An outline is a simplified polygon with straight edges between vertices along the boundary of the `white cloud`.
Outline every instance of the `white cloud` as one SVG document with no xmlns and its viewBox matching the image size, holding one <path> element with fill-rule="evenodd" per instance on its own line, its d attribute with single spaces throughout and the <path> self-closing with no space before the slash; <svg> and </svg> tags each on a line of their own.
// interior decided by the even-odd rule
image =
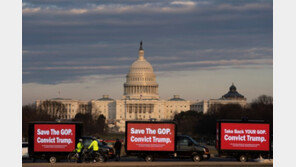
<svg viewBox="0 0 296 167">
<path fill-rule="evenodd" d="M 171 3 L 171 4 L 176 5 L 180 5 L 191 6 L 195 6 L 196 3 L 192 1 L 174 1 L 172 2 Z"/>
<path fill-rule="evenodd" d="M 247 4 L 240 5 L 224 4 L 219 4 L 221 5 L 217 6 L 217 10 L 235 10 L 239 11 L 254 10 L 259 10 L 268 8 L 272 7 L 272 5 L 268 3 L 245 3 Z"/>
<path fill-rule="evenodd" d="M 201 65 L 214 65 L 219 66 L 223 65 L 232 66 L 236 65 L 253 64 L 263 64 L 272 65 L 273 61 L 272 59 L 248 59 L 240 60 L 236 59 L 232 59 L 230 60 L 216 60 L 210 61 L 212 60 L 206 61 L 193 61 L 187 62 L 171 63 L 158 65 L 158 66 L 165 67 L 169 67 L 184 66 Z"/>
<path fill-rule="evenodd" d="M 22 13 L 25 14 L 32 14 L 36 13 L 41 12 L 41 8 L 39 7 L 32 8 L 28 7 L 30 8 L 23 8 Z"/>
<path fill-rule="evenodd" d="M 179 1 L 175 1 L 170 4 L 164 4 L 159 2 L 140 4 L 130 4 L 132 5 L 122 4 L 118 3 L 118 4 L 107 4 L 98 5 L 94 4 L 81 8 L 73 8 L 67 9 L 56 7 L 42 7 L 44 8 L 38 7 L 26 7 L 29 5 L 23 5 L 23 14 L 45 13 L 48 14 L 60 14 L 65 15 L 70 14 L 76 15 L 90 13 L 107 14 L 111 14 L 134 13 L 182 13 L 187 12 L 193 9 L 194 9 L 195 3 L 196 2 L 186 1 L 185 2 Z M 182 5 L 180 6 L 175 6 L 177 5 Z"/>
<path fill-rule="evenodd" d="M 36 71 L 41 70 L 99 70 L 97 69 L 106 70 L 120 69 L 127 68 L 130 66 L 58 66 L 54 67 L 31 67 L 23 69 L 25 70 L 38 70 Z"/>
</svg>

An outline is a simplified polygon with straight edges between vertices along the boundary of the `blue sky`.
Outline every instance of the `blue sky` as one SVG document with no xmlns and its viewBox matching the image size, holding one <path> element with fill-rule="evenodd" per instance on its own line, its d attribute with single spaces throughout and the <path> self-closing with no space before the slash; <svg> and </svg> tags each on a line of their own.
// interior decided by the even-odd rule
<svg viewBox="0 0 296 167">
<path fill-rule="evenodd" d="M 137 53 L 140 40 L 143 40 L 146 59 L 151 63 L 156 73 L 161 99 L 167 99 L 175 94 L 179 94 L 184 98 L 189 100 L 218 98 L 227 92 L 232 82 L 237 86 L 238 91 L 250 101 L 262 94 L 272 95 L 273 85 L 273 67 L 273 18 L 272 1 L 258 0 L 188 1 L 159 1 L 153 0 L 149 1 L 131 0 L 127 1 L 61 0 L 23 0 L 23 104 L 30 103 L 37 99 L 45 99 L 59 96 L 69 98 L 86 100 L 99 98 L 104 94 L 108 94 L 112 97 L 118 99 L 122 97 L 125 76 L 132 62 L 137 59 Z"/>
</svg>

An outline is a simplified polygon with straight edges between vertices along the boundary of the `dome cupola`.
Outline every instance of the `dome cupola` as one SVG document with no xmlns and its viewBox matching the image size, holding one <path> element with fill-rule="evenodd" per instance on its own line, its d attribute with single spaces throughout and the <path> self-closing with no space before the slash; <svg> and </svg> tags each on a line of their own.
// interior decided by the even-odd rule
<svg viewBox="0 0 296 167">
<path fill-rule="evenodd" d="M 229 99 L 227 100 L 236 99 L 245 99 L 245 97 L 237 92 L 237 90 L 233 83 L 232 84 L 229 88 L 229 89 L 228 93 L 227 93 L 220 98 L 223 99 Z"/>
<path fill-rule="evenodd" d="M 159 99 L 158 92 L 158 85 L 156 81 L 156 77 L 154 73 L 153 68 L 149 62 L 145 59 L 144 54 L 143 46 L 143 42 L 141 40 L 140 45 L 140 47 L 138 53 L 138 59 L 133 63 L 132 64 L 126 77 L 126 81 L 124 85 L 124 98 L 127 99 Z"/>
</svg>

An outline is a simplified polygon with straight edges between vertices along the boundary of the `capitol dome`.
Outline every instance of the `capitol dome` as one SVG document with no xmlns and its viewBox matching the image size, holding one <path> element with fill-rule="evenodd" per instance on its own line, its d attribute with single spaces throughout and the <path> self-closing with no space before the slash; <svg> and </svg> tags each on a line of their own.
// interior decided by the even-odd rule
<svg viewBox="0 0 296 167">
<path fill-rule="evenodd" d="M 159 99 L 158 92 L 158 85 L 156 81 L 156 77 L 154 73 L 152 65 L 144 58 L 144 52 L 142 42 L 140 44 L 139 55 L 138 59 L 132 64 L 126 77 L 126 81 L 124 85 L 124 98 L 127 99 Z"/>
</svg>

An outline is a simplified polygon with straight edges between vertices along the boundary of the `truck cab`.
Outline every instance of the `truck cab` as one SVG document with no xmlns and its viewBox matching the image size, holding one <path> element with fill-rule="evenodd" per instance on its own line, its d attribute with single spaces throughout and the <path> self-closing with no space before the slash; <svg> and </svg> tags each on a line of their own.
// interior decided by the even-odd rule
<svg viewBox="0 0 296 167">
<path fill-rule="evenodd" d="M 176 152 L 174 155 L 175 157 L 184 158 L 192 158 L 194 162 L 195 161 L 199 161 L 204 159 L 208 159 L 210 158 L 209 149 L 205 147 L 198 144 L 195 140 L 190 137 L 186 135 L 178 135 L 177 138 Z"/>
</svg>

